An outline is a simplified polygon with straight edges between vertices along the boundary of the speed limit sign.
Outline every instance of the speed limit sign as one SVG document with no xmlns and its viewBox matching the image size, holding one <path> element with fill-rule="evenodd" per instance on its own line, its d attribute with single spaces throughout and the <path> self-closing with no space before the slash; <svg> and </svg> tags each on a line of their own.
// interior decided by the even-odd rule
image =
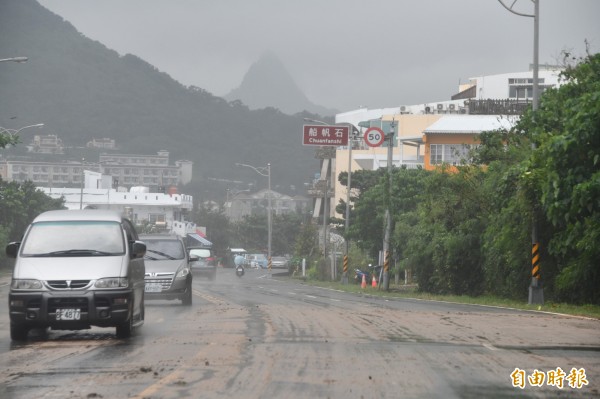
<svg viewBox="0 0 600 399">
<path fill-rule="evenodd" d="M 382 129 L 375 127 L 371 127 L 366 130 L 364 135 L 364 139 L 367 145 L 373 147 L 378 147 L 382 144 L 385 139 L 385 135 Z"/>
</svg>

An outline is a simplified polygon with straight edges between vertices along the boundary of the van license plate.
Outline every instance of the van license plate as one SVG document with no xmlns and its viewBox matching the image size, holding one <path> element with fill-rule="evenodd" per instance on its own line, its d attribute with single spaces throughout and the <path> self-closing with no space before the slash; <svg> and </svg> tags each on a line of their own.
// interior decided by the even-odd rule
<svg viewBox="0 0 600 399">
<path fill-rule="evenodd" d="M 162 285 L 158 283 L 146 283 L 145 286 L 145 292 L 161 292 L 162 290 Z"/>
<path fill-rule="evenodd" d="M 81 316 L 81 310 L 79 309 L 57 309 L 56 312 L 56 320 L 80 320 Z"/>
</svg>

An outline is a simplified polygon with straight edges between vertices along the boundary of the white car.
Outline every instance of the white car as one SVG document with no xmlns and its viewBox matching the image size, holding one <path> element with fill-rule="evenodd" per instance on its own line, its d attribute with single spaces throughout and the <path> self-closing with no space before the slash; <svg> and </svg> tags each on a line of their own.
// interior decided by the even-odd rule
<svg viewBox="0 0 600 399">
<path fill-rule="evenodd" d="M 288 269 L 289 264 L 289 260 L 285 257 L 279 256 L 275 256 L 271 258 L 271 267 L 274 269 Z"/>
</svg>

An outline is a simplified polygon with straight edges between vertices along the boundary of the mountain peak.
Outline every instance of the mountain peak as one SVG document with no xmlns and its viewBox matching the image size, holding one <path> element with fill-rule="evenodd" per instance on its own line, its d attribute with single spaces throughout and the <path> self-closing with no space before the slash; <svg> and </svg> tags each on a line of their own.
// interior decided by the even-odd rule
<svg viewBox="0 0 600 399">
<path fill-rule="evenodd" d="M 262 54 L 258 61 L 251 65 L 244 77 L 240 86 L 229 93 L 224 98 L 229 101 L 240 100 L 251 109 L 259 109 L 269 107 L 274 107 L 285 113 L 293 114 L 305 111 L 322 115 L 331 115 L 337 112 L 314 104 L 310 101 L 297 85 L 281 61 L 275 53 L 269 51 Z"/>
</svg>

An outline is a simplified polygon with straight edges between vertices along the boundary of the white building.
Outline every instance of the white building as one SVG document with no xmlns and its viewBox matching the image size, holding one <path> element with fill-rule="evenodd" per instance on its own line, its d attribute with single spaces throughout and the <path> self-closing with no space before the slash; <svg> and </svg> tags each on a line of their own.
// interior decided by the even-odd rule
<svg viewBox="0 0 600 399">
<path fill-rule="evenodd" d="M 469 82 L 460 86 L 458 94 L 452 97 L 453 99 L 462 98 L 468 98 L 477 100 L 498 99 L 527 100 L 531 101 L 533 97 L 533 70 L 525 72 L 508 73 L 470 78 Z M 546 65 L 540 65 L 538 73 L 538 82 L 540 94 L 547 88 L 557 87 L 561 85 L 560 78 L 561 69 L 559 67 Z"/>
<path fill-rule="evenodd" d="M 94 170 L 106 176 L 111 175 L 116 185 L 125 187 L 144 186 L 165 189 L 170 186 L 189 183 L 192 179 L 192 172 L 193 162 L 184 160 L 175 161 L 175 165 L 169 165 L 169 152 L 160 150 L 156 155 L 108 154 L 100 154 L 98 162 L 82 161 L 37 161 L 17 159 L 0 159 L 0 176 L 3 180 L 22 182 L 30 180 L 38 186 L 55 187 L 68 186 L 75 187 L 80 186 L 83 169 Z"/>
<path fill-rule="evenodd" d="M 148 223 L 163 231 L 173 231 L 177 229 L 190 232 L 196 232 L 196 226 L 184 220 L 193 207 L 193 197 L 175 192 L 166 193 L 151 193 L 147 187 L 133 187 L 128 191 L 111 188 L 110 178 L 103 177 L 99 172 L 85 171 L 84 187 L 80 188 L 37 187 L 51 198 L 64 198 L 66 208 L 71 209 L 84 209 L 89 208 L 114 210 L 128 216 L 130 220 L 136 224 Z"/>
</svg>

